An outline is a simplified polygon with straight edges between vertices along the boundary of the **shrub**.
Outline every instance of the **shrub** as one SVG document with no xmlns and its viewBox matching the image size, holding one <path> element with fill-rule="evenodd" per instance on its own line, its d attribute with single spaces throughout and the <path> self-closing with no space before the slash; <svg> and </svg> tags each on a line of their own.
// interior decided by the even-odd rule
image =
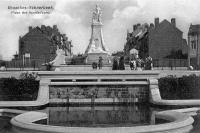
<svg viewBox="0 0 200 133">
<path fill-rule="evenodd" d="M 12 77 L 10 78 L 5 78 L 1 79 L 2 81 L 2 86 L 1 84 L 2 88 L 3 94 L 7 96 L 7 99 L 4 100 L 16 100 L 20 98 L 22 94 L 22 91 L 20 90 L 21 88 L 19 87 L 19 83 L 17 79 Z"/>
<path fill-rule="evenodd" d="M 4 61 L 0 61 L 0 68 L 2 66 L 6 66 L 6 62 Z"/>
<path fill-rule="evenodd" d="M 199 91 L 200 85 L 200 76 L 192 75 L 188 75 L 190 76 L 185 76 L 181 77 L 171 76 L 164 77 L 159 79 L 159 87 L 162 99 L 199 99 L 200 97 L 200 89 Z"/>
<path fill-rule="evenodd" d="M 22 79 L 31 79 L 36 80 L 38 78 L 38 74 L 34 72 L 28 72 L 20 74 L 19 78 Z"/>
<path fill-rule="evenodd" d="M 177 96 L 176 90 L 177 88 L 177 78 L 174 76 L 166 76 L 168 77 L 160 78 L 159 81 L 159 87 L 162 99 L 163 98 L 175 99 Z"/>
<path fill-rule="evenodd" d="M 0 79 L 1 87 L 2 88 L 0 88 L 3 93 L 4 97 L 3 100 L 8 101 L 6 100 L 12 101 L 21 100 L 19 101 L 24 100 L 22 101 L 36 100 L 38 92 L 39 86 L 39 81 L 38 81 L 32 76 L 29 75 L 31 74 L 24 74 L 27 75 L 22 78 L 21 76 L 21 79 L 17 79 L 13 77 L 9 78 L 2 78 Z"/>
</svg>

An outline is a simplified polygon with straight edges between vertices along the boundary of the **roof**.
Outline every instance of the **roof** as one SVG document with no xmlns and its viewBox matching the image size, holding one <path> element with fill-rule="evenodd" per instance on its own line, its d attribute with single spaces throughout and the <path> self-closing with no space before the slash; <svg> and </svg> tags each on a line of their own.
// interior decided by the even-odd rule
<svg viewBox="0 0 200 133">
<path fill-rule="evenodd" d="M 175 28 L 176 30 L 182 33 L 183 33 L 181 30 L 171 24 L 168 20 L 164 19 L 163 21 L 159 23 L 159 26 L 164 24 L 168 24 L 172 26 L 171 27 Z"/>
<path fill-rule="evenodd" d="M 188 34 L 196 34 L 200 33 L 200 24 L 196 25 L 192 25 L 191 23 Z"/>
<path fill-rule="evenodd" d="M 134 37 L 138 37 L 139 39 L 143 38 L 148 31 L 148 27 L 147 29 L 148 25 L 147 24 L 143 24 L 143 25 L 138 26 L 136 30 L 132 32 L 132 36 Z"/>
<path fill-rule="evenodd" d="M 28 35 L 30 35 L 35 32 L 35 33 L 40 34 L 45 38 L 49 40 L 50 42 L 50 38 L 45 34 L 43 34 L 42 29 L 41 31 L 40 26 L 39 28 L 38 26 L 34 28 L 23 36 L 22 37 L 21 36 L 22 40 L 28 37 L 30 36 Z"/>
</svg>

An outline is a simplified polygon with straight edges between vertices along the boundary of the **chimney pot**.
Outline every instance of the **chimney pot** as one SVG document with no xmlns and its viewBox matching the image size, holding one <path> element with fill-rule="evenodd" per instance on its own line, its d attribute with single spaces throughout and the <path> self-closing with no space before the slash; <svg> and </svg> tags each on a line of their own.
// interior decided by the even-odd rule
<svg viewBox="0 0 200 133">
<path fill-rule="evenodd" d="M 32 26 L 29 26 L 29 33 L 32 29 Z"/>
<path fill-rule="evenodd" d="M 171 23 L 175 28 L 176 26 L 176 22 L 175 18 L 173 18 L 171 19 Z"/>
<path fill-rule="evenodd" d="M 134 25 L 133 27 L 133 31 L 135 31 L 137 29 L 137 25 Z"/>
<path fill-rule="evenodd" d="M 41 25 L 41 29 L 44 30 L 45 30 L 45 25 Z"/>
<path fill-rule="evenodd" d="M 53 29 L 56 30 L 57 30 L 57 25 L 53 25 Z"/>
<path fill-rule="evenodd" d="M 159 18 L 155 18 L 155 29 L 159 24 Z"/>
</svg>

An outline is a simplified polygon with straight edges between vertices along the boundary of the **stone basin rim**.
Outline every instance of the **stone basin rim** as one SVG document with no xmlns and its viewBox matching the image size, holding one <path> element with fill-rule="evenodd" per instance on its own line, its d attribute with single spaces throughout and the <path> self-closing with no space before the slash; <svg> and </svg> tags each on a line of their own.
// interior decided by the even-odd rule
<svg viewBox="0 0 200 133">
<path fill-rule="evenodd" d="M 56 126 L 37 124 L 33 123 L 33 122 L 44 119 L 47 119 L 47 115 L 46 113 L 36 112 L 33 111 L 24 113 L 15 117 L 11 119 L 11 124 L 15 127 L 23 128 L 24 129 L 38 131 L 47 132 L 66 133 L 66 131 L 72 133 L 78 132 L 85 133 L 94 133 L 94 132 L 98 133 L 113 132 L 118 133 L 123 132 L 140 133 L 169 131 L 183 129 L 188 131 L 192 129 L 192 124 L 194 121 L 192 117 L 186 114 L 179 112 L 167 110 L 168 111 L 163 111 L 156 113 L 156 117 L 166 119 L 171 121 L 173 121 L 168 123 L 155 125 L 128 127 L 68 127 Z M 32 116 L 30 117 L 27 116 Z"/>
</svg>

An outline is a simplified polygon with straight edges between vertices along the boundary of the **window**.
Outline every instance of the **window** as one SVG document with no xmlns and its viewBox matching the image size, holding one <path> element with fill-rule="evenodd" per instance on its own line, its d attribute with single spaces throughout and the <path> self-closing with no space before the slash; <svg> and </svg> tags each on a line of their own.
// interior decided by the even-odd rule
<svg viewBox="0 0 200 133">
<path fill-rule="evenodd" d="M 195 50 L 196 48 L 197 50 L 197 44 L 198 46 L 197 39 L 198 41 L 197 35 L 194 35 L 190 36 L 190 38 L 191 42 L 190 40 L 191 48 Z"/>
<path fill-rule="evenodd" d="M 192 49 L 196 49 L 197 47 L 196 40 L 192 40 L 191 43 L 191 45 Z"/>
</svg>

